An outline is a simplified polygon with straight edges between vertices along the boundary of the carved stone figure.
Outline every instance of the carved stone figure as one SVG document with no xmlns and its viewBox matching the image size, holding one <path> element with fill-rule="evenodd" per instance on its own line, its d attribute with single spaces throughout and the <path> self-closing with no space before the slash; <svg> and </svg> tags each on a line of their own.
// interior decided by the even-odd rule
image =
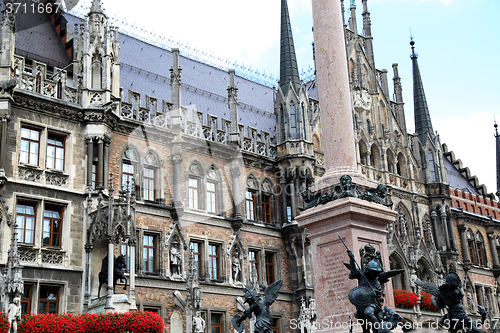
<svg viewBox="0 0 500 333">
<path fill-rule="evenodd" d="M 12 78 L 12 79 L 1 81 L 0 82 L 0 93 L 5 93 L 12 94 L 14 88 L 17 86 L 18 82 L 17 78 Z"/>
<path fill-rule="evenodd" d="M 170 259 L 171 271 L 172 275 L 181 275 L 182 257 L 182 256 L 179 249 L 179 243 L 176 241 L 174 241 L 170 249 Z"/>
<path fill-rule="evenodd" d="M 352 183 L 352 178 L 348 175 L 344 175 L 340 177 L 340 182 L 342 189 L 342 191 L 339 197 L 339 198 L 350 197 L 356 197 L 356 192 L 357 184 Z"/>
<path fill-rule="evenodd" d="M 281 279 L 269 285 L 265 290 L 265 294 L 263 299 L 259 296 L 258 292 L 249 286 L 245 286 L 245 302 L 249 305 L 248 309 L 244 311 L 243 315 L 235 314 L 232 319 L 232 323 L 235 330 L 241 333 L 244 331 L 244 319 L 252 317 L 252 312 L 256 317 L 256 321 L 254 327 L 254 333 L 272 333 L 272 326 L 270 310 L 270 306 L 276 299 L 283 282 Z"/>
<path fill-rule="evenodd" d="M 346 247 L 350 262 L 343 264 L 350 270 L 349 279 L 358 279 L 358 286 L 350 290 L 349 295 L 349 299 L 356 308 L 355 317 L 362 322 L 363 333 L 367 333 L 371 332 L 375 333 L 390 332 L 390 330 L 395 328 L 399 319 L 394 323 L 396 317 L 395 312 L 388 307 L 384 308 L 383 292 L 384 288 L 384 284 L 388 282 L 390 277 L 394 276 L 403 272 L 403 269 L 396 269 L 387 271 L 383 271 L 382 263 L 379 251 L 375 251 L 374 247 L 370 245 L 366 245 L 360 252 L 362 257 L 362 268 L 360 268 L 356 261 L 353 253 Z"/>
<path fill-rule="evenodd" d="M 196 313 L 196 316 L 193 317 L 193 332 L 196 333 L 203 333 L 205 330 L 205 321 L 202 317 L 200 312 L 198 310 Z"/>
<path fill-rule="evenodd" d="M 240 252 L 236 251 L 234 257 L 233 255 L 231 260 L 232 272 L 232 277 L 234 282 L 239 281 L 239 274 L 241 270 L 241 265 L 239 257 L 239 253 Z"/>
<path fill-rule="evenodd" d="M 18 323 L 21 319 L 21 311 L 20 298 L 18 297 L 14 297 L 13 302 L 9 304 L 8 312 L 9 332 L 16 333 L 17 333 L 17 327 Z"/>
<path fill-rule="evenodd" d="M 431 300 L 434 306 L 440 309 L 448 307 L 448 313 L 443 316 L 439 321 L 440 324 L 448 328 L 448 332 L 455 333 L 462 329 L 467 333 L 477 333 L 484 332 L 477 327 L 478 322 L 472 320 L 466 313 L 462 301 L 464 295 L 461 289 L 462 283 L 460 278 L 456 272 L 450 272 L 446 277 L 445 282 L 438 287 L 433 282 L 416 281 L 416 284 L 420 286 L 424 291 L 432 294 Z M 486 311 L 482 306 L 478 306 L 478 312 L 481 316 L 481 322 L 484 323 L 486 318 Z"/>
</svg>

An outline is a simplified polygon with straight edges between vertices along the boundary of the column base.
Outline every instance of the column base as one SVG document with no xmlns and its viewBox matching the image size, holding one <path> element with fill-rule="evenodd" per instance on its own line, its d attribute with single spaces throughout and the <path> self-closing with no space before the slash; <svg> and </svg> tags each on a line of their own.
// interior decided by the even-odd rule
<svg viewBox="0 0 500 333">
<path fill-rule="evenodd" d="M 375 188 L 378 184 L 375 182 L 368 180 L 368 178 L 356 168 L 352 167 L 345 166 L 341 167 L 337 167 L 329 169 L 326 172 L 321 178 L 316 186 L 312 190 L 313 192 L 327 188 L 339 184 L 341 176 L 346 175 L 351 176 L 353 183 L 369 187 Z"/>
<path fill-rule="evenodd" d="M 341 236 L 349 248 L 356 256 L 357 263 L 361 264 L 359 249 L 365 245 L 370 244 L 380 251 L 385 271 L 390 269 L 386 236 L 387 232 L 385 228 L 386 224 L 395 221 L 397 213 L 382 205 L 352 197 L 349 197 L 333 201 L 323 205 L 308 209 L 296 218 L 299 226 L 307 228 L 310 233 L 312 260 L 317 313 L 319 324 L 324 320 L 329 323 L 341 325 L 341 329 L 330 329 L 330 324 L 325 331 L 331 331 L 340 332 L 351 317 L 354 321 L 355 306 L 351 304 L 348 298 L 348 294 L 351 289 L 357 286 L 357 280 L 349 280 L 349 270 L 342 264 L 349 261 L 346 249 L 338 235 Z M 394 303 L 391 282 L 385 284 L 386 297 L 385 304 L 394 309 Z M 348 332 L 348 328 L 344 331 Z"/>
</svg>

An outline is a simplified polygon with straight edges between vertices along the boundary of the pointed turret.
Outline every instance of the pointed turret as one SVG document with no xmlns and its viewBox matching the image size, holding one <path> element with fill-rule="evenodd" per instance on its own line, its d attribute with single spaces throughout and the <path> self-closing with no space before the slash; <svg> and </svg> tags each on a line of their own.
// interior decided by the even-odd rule
<svg viewBox="0 0 500 333">
<path fill-rule="evenodd" d="M 494 128 L 495 126 L 495 130 L 496 150 L 496 166 L 497 184 L 497 190 L 496 194 L 500 197 L 500 136 L 498 132 L 498 125 L 495 120 Z"/>
<path fill-rule="evenodd" d="M 428 133 L 433 141 L 435 140 L 435 135 L 432 126 L 430 115 L 427 104 L 425 94 L 417 60 L 418 56 L 415 52 L 414 43 L 413 38 L 410 43 L 412 51 L 411 57 L 412 61 L 413 74 L 414 108 L 415 130 L 419 137 L 421 143 L 425 145 Z"/>
<path fill-rule="evenodd" d="M 297 94 L 300 88 L 300 81 L 293 39 L 289 14 L 288 9 L 287 0 L 281 0 L 281 39 L 280 62 L 280 79 L 279 84 L 285 97 L 287 94 L 289 85 L 291 84 Z"/>
<path fill-rule="evenodd" d="M 93 13 L 97 13 L 105 15 L 104 12 L 103 7 L 102 9 L 102 4 L 100 0 L 92 0 L 92 3 L 90 9 L 89 14 Z"/>
<path fill-rule="evenodd" d="M 393 62 L 392 66 L 394 75 L 393 79 L 394 85 L 394 91 L 396 106 L 395 108 L 396 112 L 396 118 L 400 127 L 401 127 L 402 131 L 406 134 L 407 131 L 406 126 L 406 121 L 404 113 L 404 105 L 402 92 L 402 88 L 401 79 L 398 73 L 398 64 Z"/>
</svg>

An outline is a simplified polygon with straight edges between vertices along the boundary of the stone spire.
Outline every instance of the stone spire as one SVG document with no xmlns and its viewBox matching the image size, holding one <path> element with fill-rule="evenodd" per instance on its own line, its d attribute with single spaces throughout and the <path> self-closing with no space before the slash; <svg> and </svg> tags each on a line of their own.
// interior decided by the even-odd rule
<svg viewBox="0 0 500 333">
<path fill-rule="evenodd" d="M 291 84 L 296 93 L 298 93 L 300 86 L 300 80 L 297 63 L 294 45 L 289 14 L 287 0 L 281 0 L 281 39 L 280 62 L 280 79 L 279 84 L 285 97 L 287 95 L 289 84 Z"/>
<path fill-rule="evenodd" d="M 377 92 L 377 81 L 375 75 L 375 65 L 373 47 L 373 42 L 372 44 L 373 38 L 371 32 L 371 25 L 370 14 L 367 7 L 367 0 L 362 0 L 363 8 L 363 14 L 362 12 L 363 20 L 363 28 L 365 37 L 365 41 L 364 46 L 366 55 L 369 63 L 372 68 L 370 72 L 370 92 Z"/>
<path fill-rule="evenodd" d="M 427 133 L 434 142 L 435 136 L 432 126 L 430 115 L 427 104 L 425 94 L 417 60 L 418 56 L 415 52 L 414 43 L 413 38 L 410 43 L 412 51 L 411 57 L 412 61 L 413 73 L 414 116 L 415 122 L 415 130 L 419 137 L 421 143 L 425 145 L 427 137 Z"/>
<path fill-rule="evenodd" d="M 495 120 L 494 128 L 495 126 L 495 130 L 496 150 L 496 165 L 497 183 L 497 190 L 496 194 L 500 197 L 500 136 L 498 132 L 498 125 Z"/>
<path fill-rule="evenodd" d="M 393 62 L 392 66 L 394 75 L 393 79 L 394 85 L 394 91 L 396 106 L 395 111 L 396 109 L 396 118 L 401 129 L 406 133 L 407 131 L 406 127 L 406 123 L 403 104 L 404 105 L 402 92 L 402 88 L 401 79 L 398 73 L 398 64 Z"/>
<path fill-rule="evenodd" d="M 22 277 L 22 267 L 20 263 L 20 255 L 18 250 L 17 237 L 17 223 L 12 226 L 12 234 L 10 250 L 8 251 L 8 255 L 6 268 L 5 279 L 5 288 L 4 292 L 8 297 L 7 301 L 11 302 L 14 297 L 19 296 L 24 292 L 24 285 Z"/>
</svg>

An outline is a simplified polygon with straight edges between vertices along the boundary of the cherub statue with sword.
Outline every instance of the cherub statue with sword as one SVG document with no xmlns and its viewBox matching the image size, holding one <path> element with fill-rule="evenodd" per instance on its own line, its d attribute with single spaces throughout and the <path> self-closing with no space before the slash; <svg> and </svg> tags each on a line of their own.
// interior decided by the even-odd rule
<svg viewBox="0 0 500 333">
<path fill-rule="evenodd" d="M 389 332 L 396 327 L 398 322 L 402 319 L 397 313 L 388 307 L 383 305 L 384 302 L 383 297 L 383 285 L 388 282 L 390 277 L 394 276 L 403 272 L 403 269 L 399 269 L 384 271 L 383 270 L 380 254 L 372 245 L 366 245 L 360 250 L 362 258 L 362 268 L 356 262 L 354 254 L 350 251 L 340 235 L 339 236 L 346 249 L 351 262 L 343 264 L 350 270 L 349 279 L 358 279 L 358 286 L 350 290 L 349 295 L 349 299 L 352 304 L 356 306 L 356 311 L 355 315 L 357 319 L 362 321 L 363 333 L 384 333 Z"/>
</svg>

